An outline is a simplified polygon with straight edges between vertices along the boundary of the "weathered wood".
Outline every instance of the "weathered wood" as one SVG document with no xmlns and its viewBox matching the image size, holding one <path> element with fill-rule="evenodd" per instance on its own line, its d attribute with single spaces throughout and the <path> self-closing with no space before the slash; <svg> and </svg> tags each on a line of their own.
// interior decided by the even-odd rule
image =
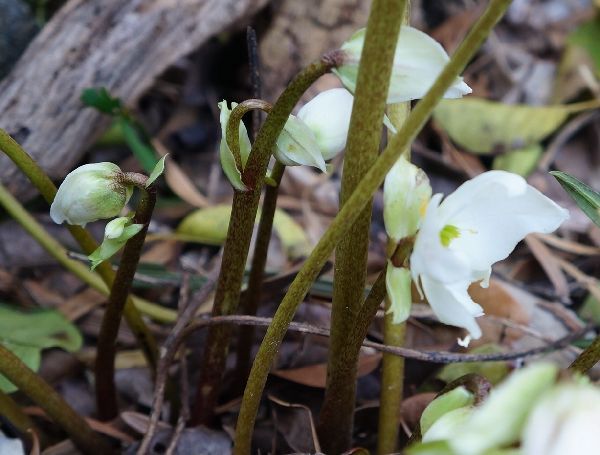
<svg viewBox="0 0 600 455">
<path fill-rule="evenodd" d="M 131 105 L 152 83 L 157 76 L 178 59 L 194 50 L 213 35 L 252 15 L 269 0 L 69 0 L 34 40 L 11 73 L 0 84 L 0 126 L 12 134 L 54 179 L 64 176 L 103 130 L 107 120 L 93 110 L 82 106 L 79 97 L 83 88 L 102 85 Z M 0 158 L 0 179 L 16 196 L 25 197 L 34 194 L 25 179 L 5 156 Z"/>
</svg>

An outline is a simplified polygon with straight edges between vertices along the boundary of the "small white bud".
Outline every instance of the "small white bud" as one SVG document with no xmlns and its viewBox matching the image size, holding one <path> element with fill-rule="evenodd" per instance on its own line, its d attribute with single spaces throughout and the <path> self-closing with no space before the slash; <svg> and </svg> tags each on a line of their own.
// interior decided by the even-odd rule
<svg viewBox="0 0 600 455">
<path fill-rule="evenodd" d="M 395 52 L 391 78 L 387 101 L 388 104 L 397 103 L 422 98 L 430 88 L 449 60 L 448 55 L 440 44 L 428 35 L 410 26 L 402 26 L 400 32 Z M 340 48 L 344 53 L 344 63 L 333 71 L 340 79 L 346 88 L 354 93 L 356 86 L 359 65 L 365 37 L 365 29 L 360 29 Z M 459 98 L 472 92 L 471 88 L 465 83 L 461 77 L 457 77 L 453 84 L 445 94 L 445 98 Z"/>
<path fill-rule="evenodd" d="M 319 146 L 324 160 L 330 160 L 345 148 L 347 139 L 354 98 L 345 88 L 336 88 L 321 92 L 301 108 L 298 113 L 297 117 L 305 123 L 312 131 Z"/>
<path fill-rule="evenodd" d="M 132 224 L 132 216 L 118 217 L 106 224 L 105 230 L 104 239 L 101 245 L 91 254 L 88 257 L 91 263 L 91 269 L 93 270 L 101 263 L 111 257 L 123 247 L 127 241 L 141 231 L 143 224 Z"/>
<path fill-rule="evenodd" d="M 401 156 L 386 176 L 384 186 L 384 221 L 386 230 L 389 237 L 396 242 L 408 237 L 415 235 L 425 214 L 432 192 L 428 177 L 422 170 L 408 161 L 405 157 Z"/>
<path fill-rule="evenodd" d="M 101 219 L 111 218 L 118 215 L 127 203 L 133 191 L 133 185 L 123 183 L 122 172 L 118 166 L 109 162 L 82 165 L 68 174 L 60 186 L 50 209 L 50 216 L 55 223 L 60 224 L 66 221 L 68 224 L 84 226 L 88 223 Z"/>
<path fill-rule="evenodd" d="M 407 320 L 410 315 L 412 300 L 411 286 L 412 280 L 410 270 L 404 267 L 395 267 L 389 259 L 386 274 L 386 287 L 387 297 L 390 303 L 388 313 L 393 313 L 393 324 L 399 324 Z"/>
</svg>

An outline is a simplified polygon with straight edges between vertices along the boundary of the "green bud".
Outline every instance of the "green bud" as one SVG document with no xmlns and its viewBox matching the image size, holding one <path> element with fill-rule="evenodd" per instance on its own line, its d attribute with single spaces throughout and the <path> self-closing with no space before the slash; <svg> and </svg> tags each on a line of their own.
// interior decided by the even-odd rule
<svg viewBox="0 0 600 455">
<path fill-rule="evenodd" d="M 390 238 L 397 243 L 404 238 L 415 235 L 419 227 L 432 194 L 432 190 L 427 176 L 422 170 L 408 161 L 405 157 L 401 156 L 386 176 L 384 187 L 384 220 L 387 233 Z"/>
<path fill-rule="evenodd" d="M 465 387 L 459 386 L 436 398 L 426 407 L 421 416 L 420 425 L 421 433 L 426 434 L 433 424 L 445 414 L 456 409 L 474 405 L 474 397 L 472 393 L 468 391 Z"/>
<path fill-rule="evenodd" d="M 390 302 L 388 313 L 393 313 L 393 324 L 399 324 L 407 320 L 410 315 L 412 300 L 411 286 L 412 280 L 410 270 L 404 267 L 395 267 L 389 259 L 386 274 L 386 285 L 387 297 Z"/>
<path fill-rule="evenodd" d="M 93 270 L 101 263 L 111 257 L 123 247 L 127 241 L 141 231 L 143 224 L 133 224 L 131 216 L 117 218 L 106 224 L 103 243 L 87 258 L 91 261 L 91 269 Z"/>
<path fill-rule="evenodd" d="M 82 165 L 68 174 L 60 186 L 50 209 L 50 215 L 53 221 L 58 224 L 65 222 L 70 224 L 84 226 L 88 223 L 101 219 L 111 218 L 118 215 L 125 206 L 130 198 L 133 191 L 133 185 L 123 183 L 122 172 L 118 166 L 109 162 Z"/>
<path fill-rule="evenodd" d="M 239 130 L 239 149 L 242 166 L 240 170 L 236 164 L 235 158 L 227 143 L 226 136 L 227 126 L 231 112 L 238 104 L 234 102 L 231 103 L 231 109 L 230 111 L 225 100 L 218 104 L 220 111 L 221 137 L 220 148 L 220 160 L 223 171 L 234 188 L 240 191 L 248 191 L 241 178 L 241 174 L 249 156 L 251 149 L 251 143 L 244 123 L 240 121 Z"/>
</svg>

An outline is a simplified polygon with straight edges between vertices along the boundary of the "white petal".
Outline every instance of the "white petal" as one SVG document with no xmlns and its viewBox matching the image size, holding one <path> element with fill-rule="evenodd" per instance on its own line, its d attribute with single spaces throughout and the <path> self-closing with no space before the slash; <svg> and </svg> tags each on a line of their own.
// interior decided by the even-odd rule
<svg viewBox="0 0 600 455">
<path fill-rule="evenodd" d="M 428 35 L 414 28 L 404 25 L 400 30 L 399 41 L 395 52 L 392 78 L 387 103 L 394 103 L 415 99 L 422 98 L 432 85 L 449 60 L 449 57 L 441 45 Z M 471 89 L 461 78 L 457 78 L 445 95 L 448 98 L 458 98 L 465 94 L 471 93 Z"/>
<path fill-rule="evenodd" d="M 311 129 L 320 148 L 324 159 L 329 160 L 339 153 L 345 148 L 348 133 L 353 102 L 353 97 L 348 90 L 341 88 L 335 88 L 320 93 L 300 109 L 297 116 L 300 119 Z"/>
<path fill-rule="evenodd" d="M 283 164 L 290 166 L 301 165 L 313 166 L 319 168 L 322 172 L 326 172 L 326 165 L 319 146 L 311 129 L 300 119 L 290 114 L 283 130 L 277 140 L 274 152 L 274 157 Z"/>
<path fill-rule="evenodd" d="M 472 271 L 472 281 L 488 278 L 492 264 L 507 257 L 517 244 L 527 235 L 534 232 L 547 233 L 554 231 L 568 218 L 568 211 L 562 208 L 527 183 L 521 176 L 503 171 L 489 171 L 465 183 L 443 201 L 439 208 L 439 217 L 445 224 L 456 226 L 460 231 L 459 237 L 451 241 L 447 249 L 460 256 L 460 262 L 467 261 Z"/>
<path fill-rule="evenodd" d="M 393 324 L 399 324 L 405 321 L 409 318 L 412 304 L 411 285 L 411 280 L 410 271 L 404 267 L 394 267 L 392 263 L 388 259 L 388 266 L 386 272 L 386 290 L 390 305 L 388 312 L 393 314 Z"/>
<path fill-rule="evenodd" d="M 432 309 L 440 321 L 446 324 L 464 328 L 468 331 L 472 339 L 478 339 L 481 335 L 481 330 L 474 318 L 484 315 L 482 307 L 472 301 L 467 291 L 469 284 L 468 282 L 462 282 L 450 284 L 442 283 L 426 275 L 421 275 L 420 278 L 423 290 Z"/>
</svg>

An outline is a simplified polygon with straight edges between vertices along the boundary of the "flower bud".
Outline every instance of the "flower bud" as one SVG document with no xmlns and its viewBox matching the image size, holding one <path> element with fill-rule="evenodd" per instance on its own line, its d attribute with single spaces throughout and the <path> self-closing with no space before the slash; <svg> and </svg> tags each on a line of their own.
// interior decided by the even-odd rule
<svg viewBox="0 0 600 455">
<path fill-rule="evenodd" d="M 474 402 L 474 395 L 463 386 L 459 386 L 443 394 L 436 398 L 426 407 L 421 416 L 420 421 L 421 434 L 426 434 L 431 427 L 444 415 L 459 408 L 472 406 Z"/>
<path fill-rule="evenodd" d="M 231 103 L 231 110 L 227 107 L 227 102 L 224 100 L 218 104 L 220 111 L 221 134 L 220 151 L 220 160 L 223 171 L 234 188 L 240 191 L 246 191 L 247 189 L 241 178 L 241 174 L 246 163 L 251 150 L 251 143 L 244 123 L 240 121 L 239 130 L 239 149 L 242 166 L 242 170 L 237 167 L 234 156 L 227 143 L 226 136 L 227 126 L 231 112 L 238 104 L 234 102 Z"/>
<path fill-rule="evenodd" d="M 132 216 L 117 218 L 106 224 L 103 243 L 87 258 L 91 261 L 91 269 L 93 270 L 101 263 L 111 257 L 123 247 L 127 241 L 141 231 L 143 224 L 132 224 Z"/>
<path fill-rule="evenodd" d="M 410 311 L 412 303 L 411 285 L 412 281 L 410 270 L 404 267 L 395 267 L 389 259 L 386 274 L 386 287 L 387 297 L 390 303 L 388 313 L 393 313 L 393 324 L 399 324 L 407 320 L 410 315 Z"/>
<path fill-rule="evenodd" d="M 422 170 L 408 161 L 405 157 L 401 156 L 386 176 L 384 186 L 384 222 L 388 236 L 397 243 L 404 238 L 414 236 L 419 227 L 432 194 L 432 190 L 427 176 Z"/>
<path fill-rule="evenodd" d="M 600 388 L 590 384 L 571 384 L 560 385 L 545 395 L 536 406 L 532 412 L 524 431 L 522 442 L 522 455 L 539 455 L 590 454 L 597 453 L 600 449 L 600 433 L 597 428 L 600 421 Z"/>
<path fill-rule="evenodd" d="M 101 219 L 111 218 L 118 215 L 127 203 L 133 191 L 133 186 L 123 182 L 121 169 L 116 165 L 109 162 L 82 165 L 68 174 L 60 186 L 50 209 L 50 216 L 55 223 L 60 224 L 66 221 L 68 224 L 84 226 L 88 223 Z"/>
<path fill-rule="evenodd" d="M 432 85 L 450 59 L 440 44 L 426 34 L 409 26 L 402 26 L 395 52 L 391 78 L 387 101 L 388 104 L 397 103 L 422 98 Z M 354 33 L 350 40 L 344 43 L 341 48 L 344 53 L 343 64 L 332 71 L 338 76 L 345 87 L 351 92 L 355 91 L 359 65 L 365 37 L 365 28 Z M 461 77 L 457 77 L 453 84 L 445 94 L 445 98 L 460 98 L 464 95 L 472 92 L 471 88 L 465 83 Z"/>
<path fill-rule="evenodd" d="M 273 155 L 279 162 L 287 166 L 305 165 L 312 166 L 319 168 L 322 172 L 326 172 L 326 167 L 322 152 L 312 131 L 304 122 L 295 116 L 290 115 L 281 133 L 276 142 L 276 146 Z"/>
<path fill-rule="evenodd" d="M 340 88 L 336 88 L 321 92 L 301 108 L 298 113 L 297 117 L 305 123 L 311 130 L 321 151 L 322 156 L 325 161 L 330 160 L 345 148 L 348 134 L 353 103 L 353 97 L 346 89 Z"/>
</svg>

